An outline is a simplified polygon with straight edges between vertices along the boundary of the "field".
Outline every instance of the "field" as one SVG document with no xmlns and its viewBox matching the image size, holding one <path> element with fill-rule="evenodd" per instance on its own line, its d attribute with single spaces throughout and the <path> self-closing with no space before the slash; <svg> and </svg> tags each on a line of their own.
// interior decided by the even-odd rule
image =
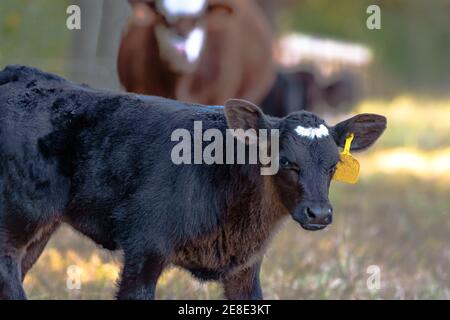
<svg viewBox="0 0 450 320">
<path fill-rule="evenodd" d="M 389 121 L 388 129 L 376 147 L 366 153 L 356 155 L 363 167 L 359 185 L 332 184 L 330 196 L 334 206 L 335 218 L 332 226 L 321 232 L 306 232 L 290 219 L 274 240 L 266 256 L 262 272 L 262 285 L 267 299 L 450 299 L 450 186 L 450 99 L 428 99 L 405 95 L 388 101 L 363 101 L 354 112 L 378 112 L 386 115 Z M 357 36 L 363 40 L 378 40 L 383 50 L 377 50 L 384 71 L 402 71 L 402 78 L 406 87 L 411 83 L 426 89 L 433 84 L 448 90 L 448 75 L 445 71 L 448 63 L 448 23 L 445 9 L 428 2 L 426 11 L 417 0 L 408 11 L 404 2 L 393 5 L 378 1 L 385 4 L 383 13 L 384 33 L 362 33 Z M 112 254 L 98 248 L 91 242 L 67 227 L 63 227 L 53 237 L 40 259 L 25 279 L 26 291 L 30 299 L 113 299 L 121 260 L 120 253 Z M 70 53 L 72 35 L 65 27 L 67 1 L 45 0 L 0 1 L 0 68 L 12 63 L 30 64 L 68 77 L 67 61 Z M 301 1 L 309 7 L 289 10 L 300 31 L 341 35 L 360 32 L 358 15 L 366 12 L 352 2 L 340 3 L 339 13 L 323 1 Z M 160 280 L 157 295 L 159 299 L 191 299 L 222 298 L 221 287 L 213 283 L 202 284 L 192 279 L 189 274 L 177 269 L 169 269 Z M 380 290 L 368 290 L 367 283 L 369 266 L 379 266 L 381 285 Z M 68 291 L 67 284 L 71 282 L 70 266 L 77 266 L 81 273 L 81 289 Z M 389 92 L 398 91 L 398 87 L 388 84 Z"/>
<path fill-rule="evenodd" d="M 262 273 L 262 284 L 267 299 L 450 299 L 450 100 L 435 101 L 405 96 L 390 101 L 365 101 L 357 108 L 357 112 L 376 112 L 386 115 L 388 119 L 388 129 L 378 145 L 365 154 L 356 155 L 362 166 L 360 183 L 356 185 L 332 184 L 331 197 L 335 211 L 334 224 L 324 231 L 314 233 L 305 231 L 292 221 L 288 221 L 274 240 L 265 258 Z M 30 299 L 113 299 L 121 254 L 112 254 L 98 248 L 90 242 L 67 227 L 62 227 L 53 238 L 38 262 L 25 280 L 25 288 Z M 214 283 L 202 284 L 192 279 L 186 272 L 174 268 L 167 271 L 160 280 L 157 295 L 158 299 L 201 299 L 222 298 L 221 287 Z M 76 265 L 81 271 L 81 288 L 77 290 L 67 290 L 68 266 Z M 379 289 L 368 290 L 368 266 L 379 266 L 381 285 Z"/>
</svg>

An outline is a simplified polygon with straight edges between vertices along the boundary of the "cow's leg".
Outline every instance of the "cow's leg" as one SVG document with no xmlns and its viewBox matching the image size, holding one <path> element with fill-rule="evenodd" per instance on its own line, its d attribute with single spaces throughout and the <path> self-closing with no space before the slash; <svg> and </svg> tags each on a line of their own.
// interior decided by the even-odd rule
<svg viewBox="0 0 450 320">
<path fill-rule="evenodd" d="M 159 255 L 155 254 L 139 255 L 127 255 L 125 251 L 125 259 L 120 282 L 117 298 L 123 300 L 150 300 L 155 298 L 155 293 L 157 281 L 165 266 L 165 259 Z"/>
<path fill-rule="evenodd" d="M 1 198 L 0 199 L 0 299 L 26 299 L 22 284 L 25 274 L 37 259 L 42 251 L 51 235 L 55 229 L 56 223 L 49 222 L 47 225 L 38 225 L 44 221 L 39 221 L 39 214 L 33 213 L 24 213 L 24 211 L 16 210 L 6 211 Z"/>
<path fill-rule="evenodd" d="M 22 239 L 18 243 L 16 239 L 8 238 L 5 233 L 0 239 L 0 299 L 27 299 L 22 286 L 22 283 L 26 274 L 40 256 L 47 243 L 57 226 L 57 224 L 45 228 L 32 234 L 24 244 Z"/>
<path fill-rule="evenodd" d="M 21 270 L 21 259 L 24 251 L 22 244 L 15 241 L 11 241 L 11 235 L 9 224 L 7 222 L 7 217 L 5 213 L 3 200 L 0 196 L 0 300 L 23 300 L 27 298 L 22 287 Z M 2 181 L 0 176 L 0 186 Z"/>
<path fill-rule="evenodd" d="M 0 300 L 22 300 L 26 299 L 25 293 L 22 287 L 20 256 L 20 254 L 18 251 L 10 249 L 6 250 L 6 249 L 3 245 L 0 249 Z"/>
<path fill-rule="evenodd" d="M 261 262 L 259 262 L 254 265 L 250 267 L 246 268 L 235 274 L 223 280 L 224 290 L 225 296 L 227 299 L 238 300 L 256 300 L 263 299 L 263 296 L 260 284 L 259 276 L 260 272 Z"/>
<path fill-rule="evenodd" d="M 26 251 L 22 259 L 21 266 L 21 270 L 22 282 L 26 275 L 31 268 L 35 263 L 40 256 L 52 235 L 59 225 L 59 223 L 55 223 L 54 225 L 48 228 L 44 231 L 42 231 L 42 234 L 33 241 L 27 246 Z"/>
</svg>

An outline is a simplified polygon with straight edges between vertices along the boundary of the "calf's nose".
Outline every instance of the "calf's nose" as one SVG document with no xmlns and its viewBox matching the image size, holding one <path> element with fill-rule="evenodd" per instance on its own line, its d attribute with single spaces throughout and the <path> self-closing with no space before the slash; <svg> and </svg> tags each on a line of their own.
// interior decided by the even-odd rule
<svg viewBox="0 0 450 320">
<path fill-rule="evenodd" d="M 308 223 L 312 224 L 327 225 L 332 223 L 332 215 L 333 211 L 330 205 L 324 204 L 318 204 L 311 203 L 309 204 L 304 206 L 303 210 L 308 222 Z"/>
</svg>

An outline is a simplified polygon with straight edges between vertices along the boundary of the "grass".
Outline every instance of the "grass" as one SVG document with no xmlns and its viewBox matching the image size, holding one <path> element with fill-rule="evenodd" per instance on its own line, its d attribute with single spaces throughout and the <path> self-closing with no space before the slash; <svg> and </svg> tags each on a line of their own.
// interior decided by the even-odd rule
<svg viewBox="0 0 450 320">
<path fill-rule="evenodd" d="M 262 283 L 266 298 L 283 299 L 403 299 L 407 298 L 428 299 L 450 299 L 450 293 L 450 218 L 450 100 L 421 99 L 413 96 L 403 95 L 391 101 L 365 101 L 358 106 L 356 112 L 374 112 L 386 115 L 389 122 L 387 130 L 378 144 L 367 153 L 356 155 L 362 165 L 360 184 L 353 186 L 333 183 L 330 194 L 336 214 L 334 224 L 325 231 L 313 233 L 304 231 L 292 221 L 288 221 L 270 246 L 262 269 Z M 53 237 L 40 259 L 25 279 L 25 288 L 30 299 L 113 299 L 120 267 L 121 254 L 112 254 L 96 247 L 93 243 L 64 226 Z M 66 71 L 67 53 L 72 34 L 65 27 L 67 1 L 53 0 L 16 0 L 0 2 L 0 68 L 7 64 L 24 63 L 63 75 Z M 215 283 L 202 284 L 192 279 L 186 272 L 171 268 L 160 279 L 157 295 L 159 299 L 177 299 L 182 298 L 205 299 L 222 297 L 221 288 Z M 372 265 L 380 266 L 381 273 L 381 289 L 373 292 L 367 289 L 367 268 Z M 76 265 L 81 272 L 81 290 L 67 290 L 68 267 Z"/>
<path fill-rule="evenodd" d="M 366 112 L 381 113 L 387 116 L 388 120 L 388 128 L 382 139 L 381 144 L 377 145 L 378 148 L 392 148 L 405 147 L 414 148 L 427 151 L 450 146 L 450 100 L 438 100 L 422 99 L 408 95 L 399 96 L 388 103 L 385 101 L 365 101 L 357 108 L 357 112 Z"/>
<path fill-rule="evenodd" d="M 66 10 L 68 3 L 67 1 L 54 0 L 16 0 L 12 1 L 0 1 L 0 69 L 9 64 L 22 64 L 33 65 L 49 72 L 53 72 L 59 74 L 64 75 L 66 71 L 67 49 L 71 40 L 72 34 L 66 27 Z"/>
<path fill-rule="evenodd" d="M 449 149 L 450 141 L 450 101 L 424 101 L 408 97 L 400 97 L 392 101 L 365 101 L 357 108 L 359 112 L 375 112 L 385 114 L 389 121 L 388 129 L 378 145 L 366 154 L 356 155 L 362 166 L 361 178 L 358 185 L 332 184 L 330 196 L 335 208 L 335 219 L 332 227 L 320 232 L 306 232 L 290 219 L 275 238 L 265 258 L 262 273 L 262 283 L 266 298 L 283 299 L 450 299 L 450 249 L 448 245 L 450 238 L 449 200 L 450 190 Z M 116 279 L 119 273 L 120 255 L 103 251 L 70 229 L 64 226 L 53 238 L 42 256 L 25 280 L 25 288 L 31 299 L 110 299 L 114 297 Z M 186 272 L 174 268 L 165 272 L 159 283 L 157 295 L 158 299 L 201 299 L 222 298 L 222 291 L 219 285 L 212 283 L 202 284 L 192 279 Z M 67 267 L 77 265 L 81 271 L 81 290 L 67 290 Z M 380 290 L 370 291 L 366 284 L 368 277 L 367 268 L 373 264 L 380 268 L 381 286 Z"/>
</svg>

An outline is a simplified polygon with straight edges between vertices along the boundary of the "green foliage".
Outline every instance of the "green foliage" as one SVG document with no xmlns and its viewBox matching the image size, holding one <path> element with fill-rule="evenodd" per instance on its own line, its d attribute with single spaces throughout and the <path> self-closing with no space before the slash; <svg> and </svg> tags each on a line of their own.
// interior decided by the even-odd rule
<svg viewBox="0 0 450 320">
<path fill-rule="evenodd" d="M 0 69 L 8 64 L 29 64 L 54 72 L 62 73 L 64 60 L 67 55 L 67 48 L 70 41 L 70 34 L 66 28 L 66 14 L 67 2 L 59 0 L 16 0 L 12 1 L 0 1 Z"/>
</svg>

